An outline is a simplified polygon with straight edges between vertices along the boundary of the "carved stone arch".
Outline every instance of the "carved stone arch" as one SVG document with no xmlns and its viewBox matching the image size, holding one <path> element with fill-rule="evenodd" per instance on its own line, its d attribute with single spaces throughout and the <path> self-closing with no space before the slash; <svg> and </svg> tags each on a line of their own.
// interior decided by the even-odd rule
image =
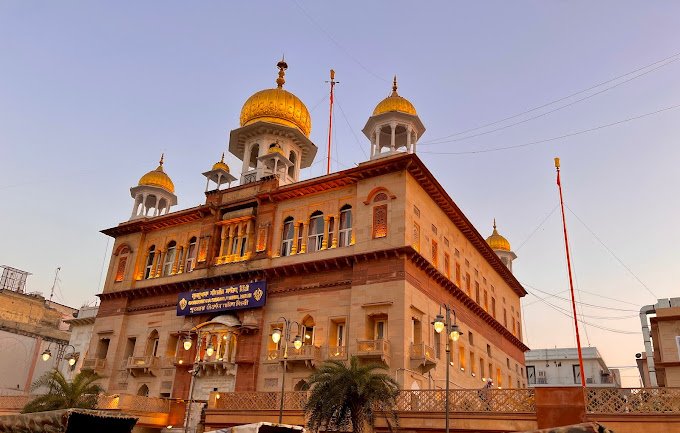
<svg viewBox="0 0 680 433">
<path fill-rule="evenodd" d="M 128 254 L 132 253 L 132 249 L 131 249 L 129 244 L 127 243 L 121 243 L 114 251 L 114 256 L 116 256 Z"/>
<path fill-rule="evenodd" d="M 315 321 L 313 317 L 309 314 L 308 314 L 304 316 L 300 322 L 301 325 L 304 326 L 315 326 Z"/>
<path fill-rule="evenodd" d="M 371 204 L 377 195 L 381 193 L 385 194 L 390 200 L 396 199 L 396 195 L 390 192 L 387 188 L 383 187 L 376 187 L 371 190 L 367 196 L 365 201 L 362 202 L 366 205 L 367 205 Z"/>
</svg>

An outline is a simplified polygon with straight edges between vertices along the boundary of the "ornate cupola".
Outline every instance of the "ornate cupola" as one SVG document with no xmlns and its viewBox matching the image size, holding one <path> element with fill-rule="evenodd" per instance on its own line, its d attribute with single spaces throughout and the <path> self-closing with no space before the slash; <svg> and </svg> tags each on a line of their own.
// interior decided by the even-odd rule
<svg viewBox="0 0 680 433">
<path fill-rule="evenodd" d="M 510 271 L 512 271 L 512 261 L 517 258 L 516 254 L 512 252 L 509 241 L 504 237 L 498 233 L 495 218 L 494 218 L 492 234 L 486 240 L 487 244 L 488 244 Z"/>
<path fill-rule="evenodd" d="M 134 200 L 134 204 L 131 217 L 130 219 L 159 216 L 167 214 L 172 206 L 177 205 L 177 198 L 174 192 L 174 185 L 171 179 L 164 171 L 163 167 L 164 159 L 164 155 L 162 154 L 157 168 L 147 173 L 139 179 L 138 185 L 130 189 L 131 195 Z"/>
<path fill-rule="evenodd" d="M 243 105 L 240 116 L 240 127 L 231 131 L 229 145 L 229 151 L 243 161 L 241 176 L 241 184 L 257 181 L 264 177 L 273 175 L 277 176 L 281 185 L 298 181 L 300 169 L 310 167 L 318 149 L 310 140 L 311 122 L 309 111 L 303 102 L 294 94 L 283 89 L 285 82 L 285 72 L 289 65 L 282 59 L 277 65 L 279 72 L 276 81 L 277 87 L 260 91 L 252 95 Z"/>
<path fill-rule="evenodd" d="M 411 102 L 397 93 L 397 79 L 395 75 L 393 83 L 392 92 L 389 96 L 378 103 L 362 131 L 371 142 L 371 159 L 392 155 L 402 149 L 409 153 L 415 153 L 417 139 L 425 132 L 425 128 L 418 116 L 415 108 Z"/>
<path fill-rule="evenodd" d="M 207 179 L 206 186 L 206 192 L 208 192 L 211 181 L 216 184 L 216 190 L 220 190 L 221 186 L 226 183 L 230 188 L 231 183 L 237 179 L 231 174 L 228 165 L 224 161 L 224 153 L 222 153 L 221 160 L 215 163 L 209 171 L 202 173 Z"/>
</svg>

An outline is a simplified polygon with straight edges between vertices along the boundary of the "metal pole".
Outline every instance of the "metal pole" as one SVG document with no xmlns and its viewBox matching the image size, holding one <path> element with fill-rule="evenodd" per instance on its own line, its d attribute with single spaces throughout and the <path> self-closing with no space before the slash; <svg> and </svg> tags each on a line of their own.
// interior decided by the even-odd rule
<svg viewBox="0 0 680 433">
<path fill-rule="evenodd" d="M 185 433 L 189 433 L 189 425 L 192 406 L 194 386 L 195 386 L 195 376 L 197 372 L 195 365 L 194 368 L 190 372 L 191 376 L 190 392 L 187 411 L 186 416 L 184 429 Z"/>
<path fill-rule="evenodd" d="M 335 72 L 332 68 L 330 71 L 330 100 L 329 119 L 328 138 L 327 161 L 327 174 L 330 174 L 331 163 L 331 144 L 332 130 L 333 110 L 334 96 L 333 98 L 334 90 L 334 85 L 338 83 L 334 80 L 335 76 Z"/>
<path fill-rule="evenodd" d="M 571 265 L 566 223 L 561 183 L 560 178 L 560 163 L 559 158 L 555 158 L 555 165 L 557 173 L 557 183 L 559 191 L 565 244 L 569 280 L 573 314 L 579 362 L 581 380 L 581 384 L 584 389 L 586 386 L 586 380 L 584 374 L 584 370 L 582 353 L 580 339 L 578 323 L 576 308 Z"/>
<path fill-rule="evenodd" d="M 290 321 L 284 318 L 284 331 L 283 335 L 284 339 L 283 367 L 281 385 L 281 389 L 280 402 L 278 423 L 282 424 L 283 413 L 284 403 L 284 395 L 285 375 L 287 367 L 287 356 L 288 342 L 290 335 Z"/>
<path fill-rule="evenodd" d="M 451 352 L 450 343 L 450 338 L 449 334 L 450 330 L 450 310 L 448 305 L 445 305 L 446 315 L 446 351 L 447 355 L 446 364 L 446 372 L 445 401 L 445 432 L 449 433 L 449 380 L 450 350 Z"/>
</svg>

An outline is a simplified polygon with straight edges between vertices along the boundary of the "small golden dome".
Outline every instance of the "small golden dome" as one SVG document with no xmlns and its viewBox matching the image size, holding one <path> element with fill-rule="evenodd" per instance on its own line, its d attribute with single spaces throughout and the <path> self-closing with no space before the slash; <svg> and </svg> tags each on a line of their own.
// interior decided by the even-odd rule
<svg viewBox="0 0 680 433">
<path fill-rule="evenodd" d="M 487 238 L 486 241 L 493 250 L 511 251 L 510 243 L 506 238 L 499 234 L 496 227 L 496 222 L 494 218 L 494 222 L 492 235 Z"/>
<path fill-rule="evenodd" d="M 228 166 L 224 161 L 224 153 L 222 153 L 222 155 L 221 160 L 217 162 L 213 165 L 212 170 L 214 170 L 221 169 L 227 171 L 225 172 L 229 172 L 230 170 Z"/>
<path fill-rule="evenodd" d="M 164 172 L 163 167 L 164 155 L 162 155 L 160 160 L 159 165 L 156 169 L 149 172 L 140 178 L 138 185 L 141 186 L 152 186 L 159 187 L 168 191 L 174 194 L 174 185 L 172 181 L 168 175 Z"/>
<path fill-rule="evenodd" d="M 397 90 L 397 80 L 395 75 L 393 83 L 392 94 L 380 102 L 375 108 L 373 112 L 373 116 L 389 112 L 396 111 L 416 116 L 417 114 L 416 110 L 413 104 L 405 98 L 398 95 Z"/>
<path fill-rule="evenodd" d="M 309 137 L 311 130 L 311 118 L 308 110 L 304 103 L 295 95 L 283 89 L 285 72 L 287 65 L 283 60 L 276 65 L 279 69 L 279 74 L 277 80 L 277 88 L 267 89 L 258 92 L 252 95 L 243 105 L 240 116 L 240 127 L 249 125 L 259 121 L 269 122 L 297 129 L 307 137 Z"/>
<path fill-rule="evenodd" d="M 279 143 L 274 143 L 269 147 L 268 152 L 269 153 L 278 153 L 282 155 L 284 155 L 283 149 L 281 147 Z"/>
</svg>

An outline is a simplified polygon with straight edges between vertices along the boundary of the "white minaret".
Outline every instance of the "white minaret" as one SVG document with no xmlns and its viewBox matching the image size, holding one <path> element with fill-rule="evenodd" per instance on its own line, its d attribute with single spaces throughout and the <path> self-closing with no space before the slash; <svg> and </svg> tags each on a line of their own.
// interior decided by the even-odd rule
<svg viewBox="0 0 680 433">
<path fill-rule="evenodd" d="M 148 217 L 153 217 L 166 214 L 170 211 L 170 207 L 177 204 L 177 198 L 174 192 L 174 185 L 171 179 L 163 170 L 164 156 L 162 154 L 158 167 L 142 176 L 137 186 L 130 188 L 131 195 L 134 200 L 134 204 L 130 220 Z"/>
<path fill-rule="evenodd" d="M 371 159 L 379 158 L 401 152 L 415 153 L 417 141 L 426 130 L 418 116 L 415 108 L 410 101 L 398 95 L 397 90 L 397 80 L 395 75 L 393 83 L 392 93 L 375 107 L 372 115 L 368 120 L 362 131 L 371 143 Z"/>
<path fill-rule="evenodd" d="M 298 182 L 301 169 L 311 166 L 318 148 L 310 141 L 311 123 L 309 112 L 304 103 L 295 95 L 283 89 L 287 64 L 282 60 L 276 65 L 279 69 L 276 88 L 262 90 L 252 95 L 243 105 L 240 117 L 240 127 L 231 131 L 229 143 L 229 151 L 243 161 L 240 184 L 253 182 L 269 176 L 276 176 L 281 185 Z"/>
</svg>

